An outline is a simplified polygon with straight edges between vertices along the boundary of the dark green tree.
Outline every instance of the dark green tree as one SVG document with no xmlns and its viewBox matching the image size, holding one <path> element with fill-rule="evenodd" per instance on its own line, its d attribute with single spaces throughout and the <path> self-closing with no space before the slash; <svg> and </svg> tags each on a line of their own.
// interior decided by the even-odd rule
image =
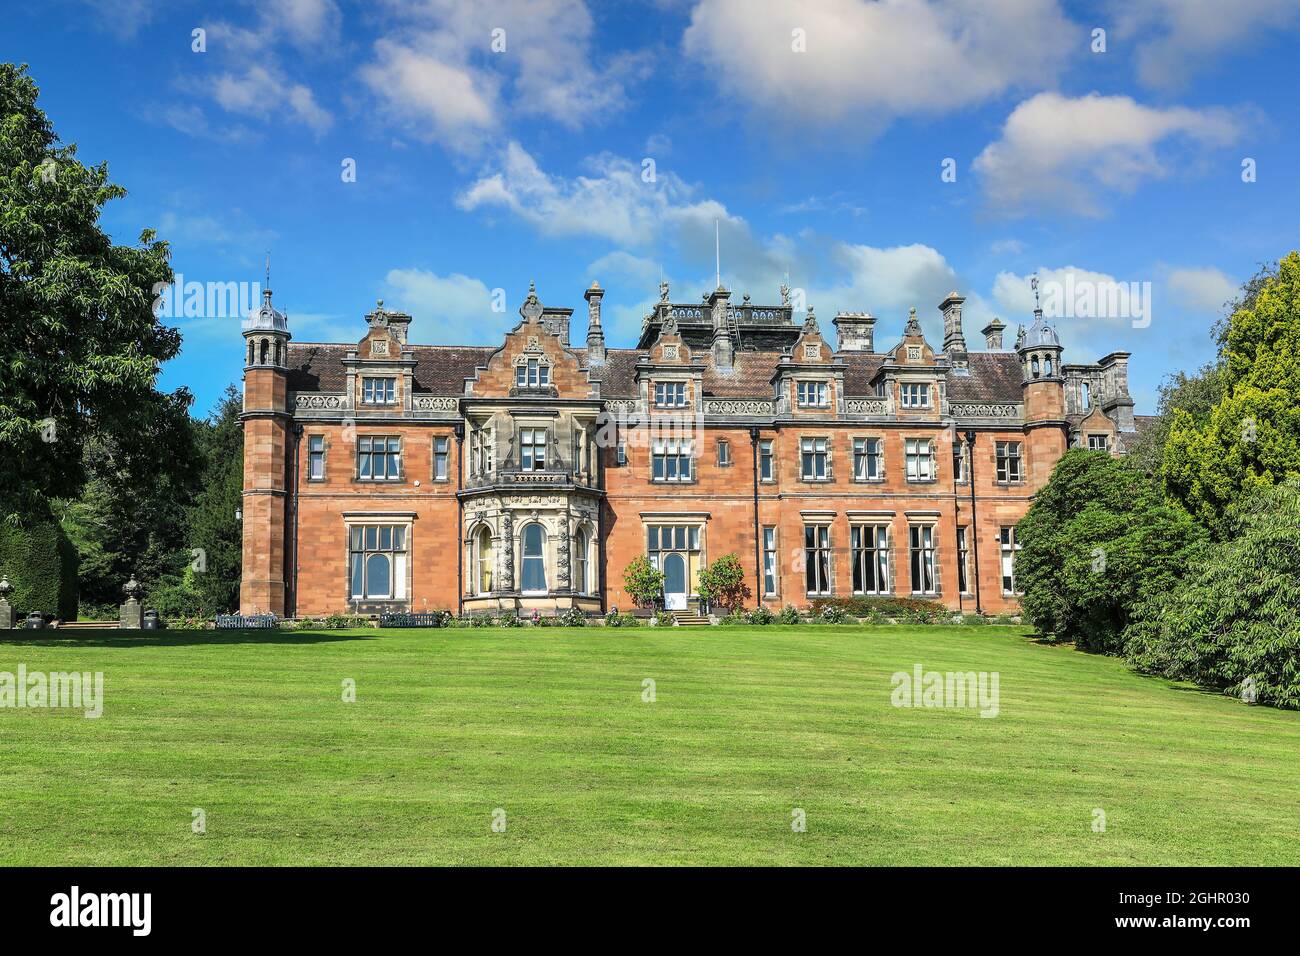
<svg viewBox="0 0 1300 956">
<path fill-rule="evenodd" d="M 1300 480 L 1291 479 L 1277 486 L 1260 489 L 1230 508 L 1227 517 L 1230 533 L 1226 542 L 1202 544 L 1189 555 L 1189 571 L 1174 587 L 1150 591 L 1137 608 L 1126 634 L 1126 655 L 1137 669 L 1220 689 L 1255 701 L 1293 709 L 1300 708 L 1300 575 Z"/>
<path fill-rule="evenodd" d="M 109 182 L 106 163 L 88 167 L 76 159 L 76 146 L 61 143 L 46 115 L 37 106 L 38 89 L 23 66 L 0 64 L 0 519 L 14 525 L 46 513 L 50 501 L 78 497 L 86 478 L 85 447 L 95 437 L 128 455 L 176 405 L 187 406 L 188 394 L 161 395 L 155 385 L 160 364 L 178 354 L 180 333 L 163 325 L 153 311 L 154 289 L 172 279 L 167 245 L 146 229 L 135 246 L 116 245 L 98 224 L 103 205 L 126 194 L 121 186 Z"/>
<path fill-rule="evenodd" d="M 243 434 L 239 418 L 242 408 L 242 399 L 232 384 L 226 389 L 209 419 L 202 427 L 200 444 L 204 463 L 197 496 L 188 518 L 190 547 L 200 549 L 205 570 L 193 574 L 192 580 L 205 614 L 229 611 L 238 608 L 242 555 L 242 527 L 235 514 L 242 506 L 243 472 Z"/>
<path fill-rule="evenodd" d="M 1074 449 L 1066 453 L 1016 529 L 1022 548 L 1016 559 L 1016 578 L 1023 590 L 1022 609 L 1039 632 L 1075 643 L 1080 649 L 1108 653 L 1121 652 L 1123 631 L 1142 595 L 1171 588 L 1183 571 L 1188 550 L 1203 534 L 1183 510 L 1166 502 L 1156 481 L 1103 452 Z"/>
<path fill-rule="evenodd" d="M 1234 502 L 1261 487 L 1275 485 L 1300 474 L 1300 254 L 1292 251 L 1276 267 L 1246 285 L 1242 301 L 1218 330 L 1223 394 L 1208 414 L 1200 418 L 1188 411 L 1176 412 L 1163 453 L 1163 473 L 1168 493 L 1222 540 L 1230 532 L 1227 510 Z"/>
</svg>

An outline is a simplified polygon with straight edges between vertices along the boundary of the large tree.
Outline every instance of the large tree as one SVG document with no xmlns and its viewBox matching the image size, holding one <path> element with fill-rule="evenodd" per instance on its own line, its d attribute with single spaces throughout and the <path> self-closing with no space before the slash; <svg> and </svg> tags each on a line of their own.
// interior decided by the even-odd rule
<svg viewBox="0 0 1300 956">
<path fill-rule="evenodd" d="M 1117 653 L 1122 649 L 1122 634 L 1143 594 L 1168 590 L 1182 573 L 1188 550 L 1203 534 L 1183 510 L 1165 502 L 1157 481 L 1104 452 L 1073 449 L 1060 459 L 1049 481 L 1017 526 L 1017 541 L 1023 546 L 1016 559 L 1016 580 L 1024 592 L 1021 608 L 1039 631 L 1091 651 Z"/>
<path fill-rule="evenodd" d="M 175 409 L 189 406 L 186 390 L 165 396 L 155 388 L 160 364 L 179 352 L 180 333 L 162 324 L 152 309 L 155 287 L 172 279 L 167 245 L 146 229 L 136 245 L 116 245 L 98 224 L 104 204 L 125 195 L 125 189 L 109 181 L 106 163 L 88 167 L 76 159 L 76 146 L 61 143 L 37 102 L 38 90 L 24 66 L 0 63 L 0 519 L 14 524 L 46 518 L 50 500 L 76 498 L 86 479 L 84 448 L 95 437 L 117 450 L 124 467 L 130 458 L 158 453 L 145 443 L 162 422 L 175 422 Z"/>
<path fill-rule="evenodd" d="M 1222 396 L 1205 417 L 1183 409 L 1175 415 L 1163 453 L 1163 472 L 1168 493 L 1221 539 L 1231 533 L 1227 512 L 1233 502 L 1259 488 L 1274 485 L 1300 474 L 1300 254 L 1293 252 L 1250 283 L 1226 323 L 1217 330 L 1220 348 Z"/>
</svg>

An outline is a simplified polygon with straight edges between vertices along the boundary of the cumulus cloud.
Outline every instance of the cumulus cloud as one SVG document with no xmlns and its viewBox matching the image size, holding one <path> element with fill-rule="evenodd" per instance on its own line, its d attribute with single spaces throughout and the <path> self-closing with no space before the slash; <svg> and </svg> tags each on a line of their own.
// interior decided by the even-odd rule
<svg viewBox="0 0 1300 956">
<path fill-rule="evenodd" d="M 413 340 L 435 343 L 470 344 L 499 344 L 500 335 L 518 320 L 518 316 L 508 310 L 504 313 L 493 311 L 493 293 L 483 281 L 458 273 L 442 276 L 430 271 L 418 269 L 393 269 L 384 278 L 384 299 L 387 306 L 409 312 L 413 316 L 411 336 Z"/>
<path fill-rule="evenodd" d="M 326 132 L 333 123 L 332 115 L 317 103 L 310 87 L 289 80 L 277 69 L 254 65 L 239 73 L 221 73 L 211 83 L 211 95 L 228 112 L 263 118 L 271 116 L 290 116 L 319 134 Z"/>
<path fill-rule="evenodd" d="M 457 151 L 476 150 L 509 112 L 540 116 L 573 129 L 626 104 L 625 84 L 643 74 L 649 60 L 645 53 L 603 53 L 593 42 L 594 22 L 583 0 L 482 0 L 474 5 L 456 0 L 427 0 L 414 7 L 394 7 L 400 26 L 375 42 L 373 59 L 361 68 L 361 78 L 383 107 L 384 112 L 417 138 L 440 142 Z"/>
<path fill-rule="evenodd" d="M 727 93 L 762 110 L 781 110 L 782 123 L 833 122 L 848 118 L 880 129 L 898 115 L 940 113 L 975 104 L 1019 87 L 1050 83 L 1074 49 L 1082 49 L 1086 32 L 1067 21 L 1055 0 L 893 0 L 884 3 L 867 0 L 699 0 L 683 38 L 685 52 L 705 67 Z M 807 52 L 794 52 L 801 39 Z"/>
<path fill-rule="evenodd" d="M 1235 0 L 1228 6 L 1220 0 L 1146 0 L 1142 4 L 1127 0 L 1110 0 L 1116 38 L 1130 42 L 1137 48 L 1137 68 L 1139 79 L 1147 85 L 1166 90 L 1182 88 L 1197 71 L 1219 64 L 1226 54 L 1279 31 L 1294 30 L 1300 20 L 1300 0 Z"/>
<path fill-rule="evenodd" d="M 1173 298 L 1182 305 L 1202 311 L 1221 313 L 1225 304 L 1237 297 L 1239 285 L 1219 269 L 1211 267 L 1174 269 L 1167 277 L 1166 284 Z"/>
<path fill-rule="evenodd" d="M 1005 214 L 1017 214 L 1036 204 L 1059 206 L 1082 216 L 1099 217 L 1105 215 L 1107 194 L 1131 193 L 1141 182 L 1168 176 L 1180 163 L 1193 161 L 1195 153 L 1187 147 L 1219 147 L 1233 142 L 1241 133 L 1243 124 L 1226 110 L 1147 107 L 1126 96 L 1104 96 L 1094 93 L 1075 99 L 1047 91 L 1019 104 L 1006 120 L 1000 138 L 987 146 L 973 163 L 991 207 Z"/>
</svg>

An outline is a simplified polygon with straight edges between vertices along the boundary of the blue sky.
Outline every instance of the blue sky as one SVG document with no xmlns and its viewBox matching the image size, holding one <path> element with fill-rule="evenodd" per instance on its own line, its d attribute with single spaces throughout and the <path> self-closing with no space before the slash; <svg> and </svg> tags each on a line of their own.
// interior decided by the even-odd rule
<svg viewBox="0 0 1300 956">
<path fill-rule="evenodd" d="M 678 301 L 695 301 L 714 284 L 714 220 L 720 221 L 723 283 L 759 303 L 774 302 L 785 274 L 827 324 L 837 310 L 869 310 L 878 317 L 877 347 L 893 345 L 913 304 L 935 345 L 943 338 L 937 304 L 951 288 L 964 293 L 967 341 L 995 314 L 1014 329 L 1032 318 L 1028 278 L 1151 283 L 1150 324 L 1115 315 L 1059 320 L 1068 363 L 1128 349 L 1138 412 L 1153 412 L 1156 386 L 1169 371 L 1195 368 L 1213 355 L 1208 331 L 1241 281 L 1295 246 L 1300 136 L 1294 121 L 1300 0 L 1168 1 L 1067 3 L 1050 0 L 702 0 L 584 3 L 580 0 L 221 3 L 137 0 L 49 0 L 8 11 L 0 58 L 28 63 L 58 133 L 130 191 L 106 211 L 103 225 L 124 243 L 151 226 L 172 244 L 174 268 L 190 282 L 259 282 L 270 249 L 274 295 L 298 341 L 355 341 L 376 298 L 414 314 L 416 342 L 494 344 L 513 323 L 531 279 L 545 303 L 584 309 L 581 293 L 595 278 L 605 287 L 610 345 L 631 346 L 662 276 Z M 163 370 L 163 387 L 189 386 L 201 414 L 242 371 L 238 317 L 178 318 L 185 351 Z M 492 311 L 492 290 L 505 289 L 507 312 Z M 1255 182 L 1242 181 L 1245 159 L 1254 160 Z"/>
</svg>

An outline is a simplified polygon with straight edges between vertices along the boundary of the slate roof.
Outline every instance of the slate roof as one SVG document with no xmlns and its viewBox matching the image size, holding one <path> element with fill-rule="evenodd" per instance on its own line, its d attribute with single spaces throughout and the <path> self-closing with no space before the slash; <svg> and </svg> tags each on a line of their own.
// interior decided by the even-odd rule
<svg viewBox="0 0 1300 956">
<path fill-rule="evenodd" d="M 947 386 L 950 402 L 1019 402 L 1022 397 L 1020 363 L 1014 352 L 972 352 L 968 354 L 969 374 L 948 371 Z M 462 394 L 464 380 L 485 364 L 497 347 L 440 346 L 410 345 L 415 358 L 414 382 L 417 393 L 454 396 Z M 725 375 L 716 371 L 709 350 L 695 350 L 694 355 L 703 360 L 703 388 L 706 396 L 768 398 L 771 394 L 771 379 L 785 352 L 776 351 L 737 351 L 733 371 Z M 341 392 L 347 386 L 343 359 L 356 345 L 290 342 L 288 350 L 288 386 L 291 391 L 314 392 Z M 648 353 L 638 349 L 607 349 L 606 363 L 591 370 L 592 379 L 600 381 L 603 398 L 636 398 L 635 369 Z M 871 381 L 889 356 L 869 353 L 838 353 L 848 396 L 873 395 Z M 586 348 L 574 348 L 573 352 L 584 365 L 587 361 Z"/>
</svg>

